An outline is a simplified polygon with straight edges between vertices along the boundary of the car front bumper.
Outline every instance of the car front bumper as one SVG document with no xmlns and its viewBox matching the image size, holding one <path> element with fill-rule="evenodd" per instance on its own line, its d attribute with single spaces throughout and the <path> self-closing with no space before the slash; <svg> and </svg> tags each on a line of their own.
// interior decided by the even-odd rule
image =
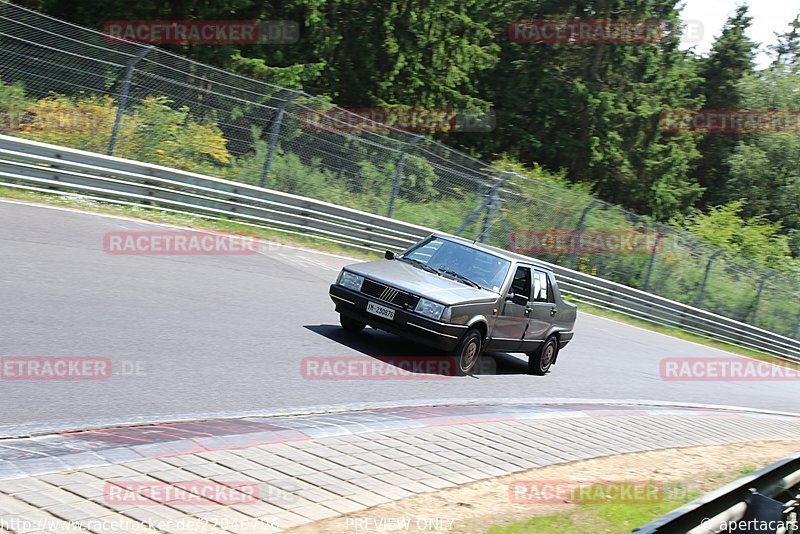
<svg viewBox="0 0 800 534">
<path fill-rule="evenodd" d="M 447 351 L 452 351 L 469 328 L 464 325 L 453 325 L 432 320 L 406 310 L 387 302 L 369 297 L 361 293 L 333 284 L 330 288 L 329 293 L 338 313 L 367 324 L 377 329 L 383 330 L 425 345 Z M 394 319 L 390 320 L 367 312 L 366 308 L 369 301 L 394 310 Z"/>
</svg>

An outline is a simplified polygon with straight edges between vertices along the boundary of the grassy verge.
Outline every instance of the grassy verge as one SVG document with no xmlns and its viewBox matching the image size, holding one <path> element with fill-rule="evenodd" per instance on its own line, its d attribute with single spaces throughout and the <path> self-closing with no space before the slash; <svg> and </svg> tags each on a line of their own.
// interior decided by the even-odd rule
<svg viewBox="0 0 800 534">
<path fill-rule="evenodd" d="M 233 221 L 206 219 L 201 217 L 154 209 L 105 203 L 74 196 L 41 193 L 0 186 L 0 198 L 10 199 L 72 208 L 93 213 L 109 214 L 140 219 L 147 221 L 174 225 L 203 230 L 252 236 L 272 242 L 301 247 L 318 251 L 345 255 L 357 259 L 372 260 L 380 258 L 380 254 L 345 246 L 337 243 L 307 237 L 300 234 L 288 233 L 244 224 Z"/>
<path fill-rule="evenodd" d="M 720 341 L 714 340 L 673 327 L 656 324 L 582 302 L 575 302 L 579 306 L 578 311 L 614 320 L 655 332 L 662 333 L 674 337 L 743 356 L 773 363 L 787 365 L 787 363 L 771 355 L 755 351 Z"/>
<path fill-rule="evenodd" d="M 706 493 L 753 472 L 756 469 L 751 466 L 742 466 L 735 470 L 709 476 L 698 486 L 695 481 L 691 483 L 691 490 L 687 484 L 679 483 L 669 485 L 664 488 L 664 499 L 652 503 L 642 504 L 575 504 L 570 511 L 554 514 L 540 516 L 502 526 L 495 526 L 488 529 L 486 534 L 555 534 L 585 532 L 600 533 L 617 533 L 630 532 L 635 528 L 643 525 L 697 498 Z"/>
<path fill-rule="evenodd" d="M 0 197 L 24 201 L 69 207 L 95 213 L 100 213 L 131 217 L 143 220 L 211 231 L 250 235 L 273 242 L 302 247 L 314 250 L 345 255 L 356 259 L 371 260 L 378 259 L 380 255 L 331 242 L 319 240 L 298 234 L 287 233 L 224 220 L 210 220 L 195 216 L 174 213 L 152 209 L 117 205 L 90 200 L 79 197 L 35 192 L 0 186 Z M 616 320 L 628 324 L 748 357 L 775 363 L 783 363 L 772 356 L 686 332 L 676 328 L 658 325 L 584 303 L 579 303 L 579 311 Z"/>
</svg>

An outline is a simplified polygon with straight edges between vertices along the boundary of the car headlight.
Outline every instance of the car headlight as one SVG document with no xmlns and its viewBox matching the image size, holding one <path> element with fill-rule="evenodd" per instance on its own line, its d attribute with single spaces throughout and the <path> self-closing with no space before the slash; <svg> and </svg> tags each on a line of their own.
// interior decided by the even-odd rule
<svg viewBox="0 0 800 534">
<path fill-rule="evenodd" d="M 349 289 L 360 292 L 364 279 L 362 276 L 351 273 L 345 270 L 341 271 L 338 279 L 337 284 Z"/>
<path fill-rule="evenodd" d="M 414 311 L 420 314 L 435 320 L 439 320 L 442 316 L 446 306 L 423 298 L 420 298 L 416 306 Z"/>
</svg>

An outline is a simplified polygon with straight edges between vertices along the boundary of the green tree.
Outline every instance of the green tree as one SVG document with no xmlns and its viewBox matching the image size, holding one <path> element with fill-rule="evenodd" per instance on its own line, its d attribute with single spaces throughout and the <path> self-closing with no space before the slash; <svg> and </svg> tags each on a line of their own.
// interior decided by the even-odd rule
<svg viewBox="0 0 800 534">
<path fill-rule="evenodd" d="M 744 215 L 750 217 L 762 215 L 772 222 L 780 224 L 789 238 L 790 245 L 795 256 L 800 256 L 800 145 L 797 127 L 797 112 L 792 110 L 800 109 L 800 94 L 796 91 L 800 83 L 800 72 L 790 72 L 784 65 L 778 64 L 763 72 L 745 77 L 739 85 L 743 104 L 749 108 L 765 110 L 769 109 L 780 110 L 775 114 L 777 130 L 748 135 L 740 141 L 726 161 L 730 174 L 730 189 L 747 201 L 743 206 Z M 780 131 L 780 124 L 785 124 L 786 130 Z"/>
<path fill-rule="evenodd" d="M 136 2 L 117 0 L 76 1 L 72 0 L 32 0 L 24 3 L 55 17 L 103 31 L 105 22 L 116 20 L 288 20 L 298 22 L 303 32 L 301 45 L 287 44 L 235 44 L 223 45 L 159 44 L 158 46 L 205 63 L 225 68 L 264 80 L 292 87 L 298 87 L 313 82 L 320 74 L 322 65 L 317 58 L 327 42 L 325 25 L 319 23 L 328 4 L 325 0 L 264 1 L 246 0 L 215 0 L 211 2 L 200 0 L 144 0 Z M 254 65 L 246 59 L 257 59 Z"/>
<path fill-rule="evenodd" d="M 745 257 L 766 265 L 786 268 L 791 261 L 790 250 L 787 237 L 780 233 L 780 224 L 767 221 L 763 216 L 746 218 L 741 216 L 746 200 L 736 200 L 724 205 L 713 207 L 706 213 L 696 213 L 687 220 L 686 228 L 702 239 Z"/>
<path fill-rule="evenodd" d="M 416 0 L 375 2 L 370 0 L 343 0 L 328 10 L 326 23 L 331 29 L 330 38 L 321 58 L 325 65 L 323 79 L 338 104 L 344 107 L 394 106 L 487 109 L 490 103 L 474 95 L 477 91 L 474 82 L 478 75 L 495 64 L 497 50 L 492 33 L 485 20 L 493 4 L 487 0 L 443 0 L 433 3 Z"/>
<path fill-rule="evenodd" d="M 776 33 L 777 40 L 777 44 L 770 47 L 771 51 L 775 57 L 772 67 L 776 67 L 782 65 L 788 66 L 791 70 L 797 70 L 800 66 L 800 12 L 789 25 L 790 29 L 783 33 Z"/>
<path fill-rule="evenodd" d="M 690 54 L 679 51 L 680 25 L 676 0 L 593 0 L 577 2 L 566 8 L 563 2 L 551 0 L 532 5 L 528 2 L 512 1 L 498 8 L 492 24 L 496 34 L 507 34 L 509 21 L 531 19 L 589 19 L 660 20 L 665 28 L 659 37 L 648 42 L 550 43 L 521 43 L 502 40 L 500 60 L 496 68 L 484 75 L 481 81 L 487 99 L 497 103 L 497 130 L 492 137 L 471 140 L 480 153 L 506 153 L 528 165 L 539 163 L 551 171 L 566 169 L 570 181 L 594 184 L 595 190 L 602 198 L 663 219 L 688 210 L 701 193 L 699 185 L 687 176 L 695 156 L 693 136 L 686 134 L 667 134 L 658 127 L 661 113 L 672 109 L 698 106 L 698 99 L 691 96 L 693 84 L 699 83 Z"/>
<path fill-rule="evenodd" d="M 752 23 L 747 6 L 740 6 L 733 16 L 729 18 L 723 28 L 721 36 L 714 42 L 709 57 L 704 59 L 699 73 L 704 81 L 701 88 L 705 110 L 733 110 L 742 108 L 742 100 L 738 83 L 746 76 L 754 73 L 754 59 L 757 45 L 744 34 Z M 703 137 L 697 146 L 701 156 L 694 169 L 693 175 L 706 190 L 703 199 L 704 205 L 717 205 L 735 198 L 735 193 L 728 185 L 730 170 L 726 162 L 741 139 L 741 134 L 721 134 L 712 132 Z"/>
</svg>

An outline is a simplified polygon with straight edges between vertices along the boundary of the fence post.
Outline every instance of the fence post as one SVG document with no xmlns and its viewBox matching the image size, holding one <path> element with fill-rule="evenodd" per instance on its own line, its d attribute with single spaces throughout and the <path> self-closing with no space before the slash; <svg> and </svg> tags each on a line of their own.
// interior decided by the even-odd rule
<svg viewBox="0 0 800 534">
<path fill-rule="evenodd" d="M 490 199 L 488 204 L 486 213 L 482 229 L 478 239 L 481 243 L 485 243 L 489 232 L 497 205 L 497 196 L 495 191 L 493 191 L 490 196 Z"/>
<path fill-rule="evenodd" d="M 794 339 L 800 339 L 800 315 L 798 315 L 798 319 L 797 324 L 794 331 L 793 336 Z"/>
<path fill-rule="evenodd" d="M 650 286 L 651 278 L 659 245 L 664 236 L 660 231 L 657 234 L 653 249 L 652 249 L 644 284 L 643 291 L 648 291 Z"/>
<path fill-rule="evenodd" d="M 510 231 L 509 226 L 505 218 L 502 214 L 502 205 L 500 200 L 499 189 L 502 184 L 514 173 L 509 171 L 503 174 L 500 180 L 492 189 L 490 193 L 487 213 L 484 220 L 484 225 L 479 238 L 481 243 L 486 243 L 490 229 L 494 219 L 495 213 L 500 213 L 500 218 L 506 231 Z"/>
<path fill-rule="evenodd" d="M 723 250 L 718 250 L 712 254 L 706 266 L 703 280 L 697 297 L 695 303 L 695 307 L 701 307 L 704 296 L 706 286 L 709 276 L 711 267 L 713 262 L 715 258 L 723 252 Z"/>
<path fill-rule="evenodd" d="M 132 78 L 135 68 L 139 61 L 145 57 L 154 47 L 151 45 L 139 49 L 136 55 L 130 58 L 126 65 L 126 69 L 120 93 L 118 107 L 114 122 L 107 152 L 109 156 L 113 155 L 118 136 L 122 118 L 127 106 L 127 102 Z"/>
<path fill-rule="evenodd" d="M 405 162 L 407 151 L 424 137 L 419 135 L 414 135 L 414 138 L 402 147 L 396 168 L 396 172 L 388 208 L 387 217 L 392 218 L 395 200 L 398 194 Z"/>
<path fill-rule="evenodd" d="M 302 93 L 293 92 L 286 100 L 278 106 L 275 120 L 273 122 L 270 134 L 270 140 L 268 152 L 264 164 L 259 182 L 259 187 L 265 187 L 267 183 L 268 175 L 270 171 L 273 158 L 276 148 L 284 114 L 287 106 L 297 97 Z"/>
<path fill-rule="evenodd" d="M 514 173 L 512 172 L 505 172 L 500 180 L 490 188 L 485 197 L 481 202 L 467 217 L 454 234 L 459 236 L 475 219 L 482 211 L 488 207 L 490 214 L 493 214 L 494 210 L 490 205 L 497 199 L 496 194 L 502 184 Z M 482 238 L 487 222 L 485 219 L 484 227 L 481 236 Z M 488 222 L 489 226 L 492 223 Z"/>
<path fill-rule="evenodd" d="M 576 238 L 579 245 L 581 236 L 581 235 L 585 227 L 585 221 L 590 211 L 596 206 L 602 204 L 598 199 L 593 199 L 582 212 L 577 225 L 575 234 L 570 241 L 570 245 L 573 251 L 571 265 L 572 270 L 577 268 L 579 257 L 579 246 L 576 246 Z"/>
<path fill-rule="evenodd" d="M 765 283 L 769 278 L 779 273 L 773 272 L 768 274 L 761 279 L 758 290 L 753 310 L 751 317 L 751 324 L 755 325 L 757 315 L 760 304 Z"/>
</svg>

